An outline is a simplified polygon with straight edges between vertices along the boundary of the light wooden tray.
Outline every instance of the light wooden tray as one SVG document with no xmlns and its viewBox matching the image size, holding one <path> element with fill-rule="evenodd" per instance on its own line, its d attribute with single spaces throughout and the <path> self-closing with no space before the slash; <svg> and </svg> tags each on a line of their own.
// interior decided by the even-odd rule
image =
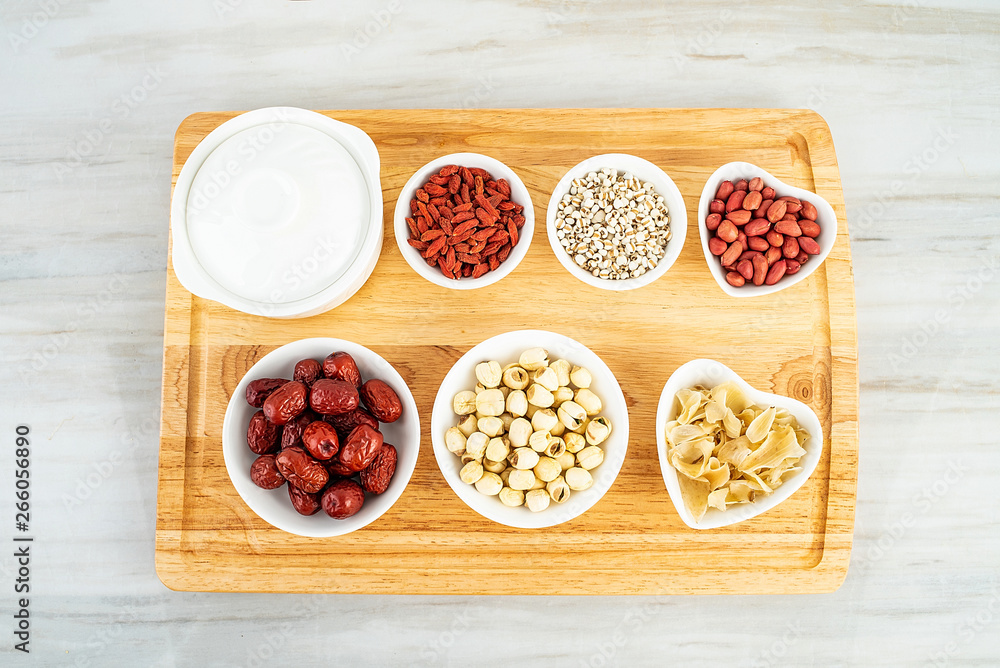
<svg viewBox="0 0 1000 668">
<path fill-rule="evenodd" d="M 385 233 L 381 259 L 367 284 L 349 301 L 327 314 L 285 322 L 250 316 L 193 296 L 179 284 L 168 262 L 155 567 L 163 583 L 176 590 L 425 594 L 629 594 L 830 592 L 843 582 L 850 558 L 857 473 L 858 390 L 855 309 L 849 240 L 838 168 L 830 131 L 820 115 L 804 110 L 717 109 L 697 110 L 554 109 L 550 110 L 357 110 L 322 112 L 369 132 L 381 154 Z M 289 341 L 316 336 L 345 337 L 375 350 L 399 370 L 414 394 L 424 424 L 418 465 L 403 495 L 384 516 L 359 532 L 328 539 L 301 538 L 273 528 L 251 512 L 232 487 L 223 462 L 220 437 L 227 400 L 244 373 L 260 356 Z M 579 340 L 601 356 L 617 376 L 630 406 L 629 454 L 614 486 L 594 508 L 570 522 L 545 530 L 517 530 L 489 522 L 468 508 L 447 486 L 434 460 L 428 427 L 433 399 L 446 372 L 462 353 L 489 336 L 521 328 L 551 329 Z M 684 526 L 671 504 L 659 471 L 653 422 L 659 394 L 667 378 L 680 365 L 698 356 L 721 360 L 759 389 L 793 396 L 812 406 L 822 421 L 828 446 L 813 477 L 787 501 L 759 517 L 725 529 L 698 532 Z M 571 277 L 555 258 L 546 238 L 544 216 L 551 190 L 567 169 L 588 156 L 608 152 L 632 152 L 661 166 L 682 190 L 688 212 L 688 239 L 677 262 L 664 277 L 644 289 L 614 293 L 592 288 Z M 459 151 L 482 152 L 511 165 L 529 188 L 539 222 L 528 254 L 509 277 L 490 287 L 470 292 L 442 289 L 420 278 L 402 259 L 392 234 L 392 211 L 403 183 L 417 168 L 436 156 Z M 784 181 L 819 193 L 835 208 L 840 224 L 836 245 L 824 265 L 804 282 L 771 296 L 743 299 L 728 298 L 714 282 L 702 253 L 696 221 L 697 203 L 706 178 L 720 165 L 736 159 L 755 163 Z M 236 112 L 193 114 L 176 133 L 173 179 L 198 141 Z"/>
</svg>

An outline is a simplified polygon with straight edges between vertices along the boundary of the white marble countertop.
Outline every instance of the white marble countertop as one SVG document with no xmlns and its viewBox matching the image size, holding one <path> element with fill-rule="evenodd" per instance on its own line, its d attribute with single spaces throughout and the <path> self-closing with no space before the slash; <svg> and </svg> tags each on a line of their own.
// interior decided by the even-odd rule
<svg viewBox="0 0 1000 668">
<path fill-rule="evenodd" d="M 12 0 L 0 4 L 0 397 L 1 537 L 12 540 L 15 424 L 31 425 L 32 465 L 31 658 L 45 665 L 275 665 L 500 664 L 588 666 L 639 665 L 994 665 L 1000 664 L 1000 523 L 996 493 L 1000 299 L 1000 162 L 997 158 L 1000 99 L 1000 7 L 989 1 L 908 0 L 898 5 L 840 1 L 823 10 L 789 3 L 691 2 L 657 8 L 650 2 L 305 2 L 250 0 L 175 0 L 165 3 L 112 0 Z M 861 456 L 853 562 L 843 588 L 829 596 L 490 598 L 190 594 L 167 591 L 154 571 L 155 500 L 171 142 L 178 123 L 193 111 L 255 108 L 278 104 L 317 108 L 494 107 L 811 107 L 827 118 L 835 138 L 848 210 L 856 283 L 861 389 Z M 13 665 L 16 560 L 6 548 L 0 561 L 3 663 Z"/>
</svg>

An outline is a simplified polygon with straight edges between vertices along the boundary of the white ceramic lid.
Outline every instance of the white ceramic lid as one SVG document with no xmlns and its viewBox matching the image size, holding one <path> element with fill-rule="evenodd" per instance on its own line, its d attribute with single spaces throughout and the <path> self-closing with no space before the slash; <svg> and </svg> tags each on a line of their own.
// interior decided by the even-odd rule
<svg viewBox="0 0 1000 668">
<path fill-rule="evenodd" d="M 272 108 L 248 112 L 229 121 L 208 135 L 187 160 L 175 188 L 171 219 L 174 245 L 174 268 L 181 283 L 192 292 L 248 313 L 278 317 L 295 317 L 323 311 L 349 298 L 369 276 L 381 247 L 381 191 L 378 179 L 378 154 L 371 139 L 362 131 L 314 112 L 291 108 Z"/>
</svg>

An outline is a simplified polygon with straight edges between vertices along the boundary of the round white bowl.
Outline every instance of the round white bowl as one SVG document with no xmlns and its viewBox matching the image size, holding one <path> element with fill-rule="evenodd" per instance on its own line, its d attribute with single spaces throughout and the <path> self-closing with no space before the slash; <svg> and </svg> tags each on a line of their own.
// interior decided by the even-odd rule
<svg viewBox="0 0 1000 668">
<path fill-rule="evenodd" d="M 227 472 L 239 495 L 252 511 L 268 523 L 287 532 L 307 537 L 328 537 L 346 534 L 361 528 L 376 520 L 392 506 L 403 492 L 416 466 L 420 437 L 419 415 L 411 392 L 402 377 L 385 359 L 359 344 L 335 338 L 313 338 L 295 341 L 280 347 L 261 358 L 245 375 L 236 388 L 228 404 L 223 425 L 222 446 Z M 363 379 L 380 378 L 395 390 L 404 406 L 399 421 L 379 425 L 386 443 L 395 445 L 398 457 L 396 469 L 388 488 L 382 495 L 366 494 L 366 501 L 358 514 L 343 520 L 332 519 L 322 510 L 311 516 L 303 516 L 292 507 L 286 485 L 274 490 L 263 490 L 251 481 L 249 473 L 252 464 L 258 456 L 249 449 L 246 438 L 250 418 L 257 410 L 245 401 L 246 386 L 252 380 L 260 378 L 291 378 L 294 365 L 301 359 L 312 358 L 321 361 L 334 351 L 345 351 L 354 357 Z"/>
<path fill-rule="evenodd" d="M 528 190 L 516 173 L 503 163 L 491 157 L 475 153 L 455 153 L 436 158 L 418 169 L 405 184 L 399 195 L 394 212 L 394 231 L 397 245 L 406 262 L 421 276 L 435 285 L 451 289 L 468 290 L 489 286 L 509 275 L 519 264 L 527 252 L 533 237 L 535 221 L 533 205 Z M 451 164 L 484 169 L 495 179 L 505 178 L 511 186 L 511 199 L 523 207 L 524 225 L 519 231 L 518 244 L 513 247 L 507 259 L 497 269 L 475 279 L 471 278 L 451 279 L 444 276 L 437 266 L 429 266 L 419 252 L 407 243 L 410 233 L 405 219 L 411 216 L 410 203 L 418 189 L 442 168 Z"/>
<path fill-rule="evenodd" d="M 574 276 L 588 285 L 608 290 L 622 291 L 640 288 L 650 284 L 665 274 L 679 257 L 686 239 L 687 227 L 687 215 L 683 197 L 672 179 L 660 168 L 647 160 L 628 154 L 603 154 L 586 159 L 569 170 L 557 184 L 549 201 L 546 219 L 546 228 L 550 245 L 559 262 Z M 621 172 L 629 172 L 642 180 L 653 184 L 656 191 L 666 202 L 672 238 L 667 244 L 664 255 L 655 268 L 638 277 L 620 280 L 603 279 L 596 277 L 578 265 L 560 243 L 555 226 L 559 202 L 568 191 L 573 180 L 607 167 L 613 168 Z"/>
<path fill-rule="evenodd" d="M 728 526 L 757 516 L 775 507 L 799 489 L 814 472 L 822 455 L 824 443 L 822 426 L 813 410 L 801 402 L 785 396 L 763 392 L 752 387 L 730 368 L 719 362 L 708 359 L 695 359 L 681 366 L 672 374 L 662 390 L 656 416 L 656 429 L 657 447 L 662 476 L 671 500 L 683 522 L 693 529 L 712 529 Z M 700 521 L 696 521 L 685 505 L 679 486 L 678 473 L 670 463 L 666 454 L 665 425 L 677 415 L 676 395 L 678 391 L 699 385 L 709 388 L 730 380 L 741 387 L 749 399 L 758 405 L 785 408 L 795 417 L 799 424 L 810 435 L 804 446 L 806 452 L 797 463 L 801 470 L 789 475 L 775 491 L 750 503 L 730 506 L 725 512 L 711 507 Z"/>
<path fill-rule="evenodd" d="M 522 330 L 505 333 L 488 339 L 472 348 L 455 363 L 442 382 L 434 403 L 431 421 L 431 439 L 436 460 L 444 477 L 455 493 L 471 508 L 484 517 L 507 526 L 519 528 L 540 528 L 554 526 L 578 517 L 598 502 L 613 484 L 623 464 L 628 448 L 629 425 L 627 407 L 623 393 L 613 373 L 596 354 L 575 340 L 556 333 L 539 330 Z M 601 446 L 605 453 L 604 463 L 591 471 L 595 483 L 589 489 L 572 493 L 570 499 L 561 505 L 553 503 L 544 511 L 535 513 L 524 507 L 507 507 L 495 496 L 486 496 L 460 479 L 461 459 L 448 450 L 444 441 L 445 432 L 458 422 L 453 409 L 453 398 L 459 391 L 472 389 L 476 386 L 475 366 L 482 361 L 497 360 L 502 366 L 518 359 L 522 351 L 533 347 L 543 347 L 548 351 L 550 361 L 563 358 L 576 365 L 588 368 L 593 378 L 591 388 L 602 400 L 604 408 L 601 414 L 611 421 L 612 433 Z"/>
<path fill-rule="evenodd" d="M 289 107 L 275 107 L 246 112 L 220 125 L 201 141 L 184 164 L 174 188 L 171 206 L 172 262 L 178 280 L 192 293 L 249 314 L 277 318 L 304 317 L 321 313 L 346 301 L 367 281 L 379 258 L 383 236 L 379 154 L 371 138 L 362 130 L 311 111 Z M 264 298 L 251 297 L 234 292 L 233 281 L 241 262 L 234 245 L 220 244 L 220 255 L 211 259 L 227 269 L 225 279 L 204 266 L 199 259 L 188 226 L 190 213 L 217 206 L 216 218 L 231 221 L 252 232 L 270 224 L 317 241 L 314 246 L 287 266 L 260 267 L 262 272 L 273 272 L 273 287 Z M 355 163 L 365 183 L 365 199 L 355 202 L 360 215 L 367 207 L 367 215 L 356 221 L 358 240 L 345 256 L 335 260 L 344 267 L 339 273 L 331 271 L 328 284 L 302 289 L 317 266 L 339 252 L 336 228 L 314 223 L 317 218 L 322 220 L 334 204 L 323 199 L 330 191 L 318 181 L 295 171 L 295 156 L 333 163 L 342 152 L 327 137 L 343 148 Z M 213 171 L 213 184 L 198 174 L 207 163 Z M 286 164 L 274 170 L 267 156 L 280 156 Z M 196 191 L 199 181 L 214 191 L 207 197 Z M 279 217 L 260 213 L 273 207 Z M 339 162 L 356 175 L 350 162 Z M 226 196 L 222 205 L 218 196 L 221 190 Z M 274 193 L 284 188 L 285 198 Z"/>
<path fill-rule="evenodd" d="M 744 162 L 731 162 L 722 166 L 713 173 L 706 183 L 699 202 L 698 223 L 703 251 L 712 274 L 722 290 L 733 297 L 750 297 L 771 294 L 796 284 L 811 275 L 825 260 L 834 245 L 837 234 L 837 218 L 832 206 L 823 198 L 814 192 L 788 185 L 758 166 Z M 797 274 L 785 276 L 775 284 L 756 286 L 750 283 L 738 288 L 730 285 L 725 278 L 727 272 L 723 270 L 719 257 L 712 254 L 708 245 L 711 235 L 705 222 L 709 212 L 709 206 L 723 181 L 749 180 L 755 177 L 761 177 L 767 186 L 774 188 L 778 196 L 791 196 L 811 202 L 817 209 L 817 222 L 821 227 L 821 234 L 816 239 L 822 252 L 810 257 Z"/>
</svg>

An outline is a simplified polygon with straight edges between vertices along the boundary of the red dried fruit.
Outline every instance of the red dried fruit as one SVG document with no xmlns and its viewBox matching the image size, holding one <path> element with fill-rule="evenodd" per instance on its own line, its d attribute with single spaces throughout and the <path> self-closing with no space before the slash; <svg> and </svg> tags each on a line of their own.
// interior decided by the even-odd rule
<svg viewBox="0 0 1000 668">
<path fill-rule="evenodd" d="M 277 425 L 283 425 L 306 409 L 308 404 L 307 400 L 309 392 L 307 387 L 303 382 L 293 380 L 286 383 L 270 394 L 265 401 L 262 408 L 267 419 Z"/>
<path fill-rule="evenodd" d="M 317 460 L 324 461 L 333 458 L 339 452 L 339 438 L 335 428 L 326 422 L 321 420 L 310 423 L 303 432 L 302 439 L 304 449 Z"/>
<path fill-rule="evenodd" d="M 268 396 L 280 387 L 288 382 L 288 379 L 272 378 L 263 378 L 251 381 L 246 388 L 246 399 L 248 404 L 255 408 L 261 408 Z"/>
<path fill-rule="evenodd" d="M 310 384 L 322 376 L 322 366 L 316 359 L 303 359 L 296 363 L 293 373 L 293 379 L 307 384 Z"/>
<path fill-rule="evenodd" d="M 326 484 L 330 476 L 325 467 L 311 457 L 302 448 L 295 447 L 285 449 L 278 453 L 275 459 L 278 470 L 289 483 L 307 492 L 319 492 Z"/>
<path fill-rule="evenodd" d="M 256 454 L 262 455 L 277 451 L 281 433 L 281 428 L 267 420 L 263 411 L 257 411 L 250 419 L 247 432 L 247 441 L 249 449 Z"/>
<path fill-rule="evenodd" d="M 352 431 L 342 444 L 338 459 L 347 467 L 355 472 L 363 470 L 371 463 L 383 445 L 383 434 L 367 425 L 361 425 Z"/>
<path fill-rule="evenodd" d="M 362 424 L 366 424 L 376 431 L 379 427 L 379 421 L 364 409 L 359 408 L 354 411 L 338 415 L 326 416 L 323 419 L 334 427 L 337 431 L 342 441 L 356 428 Z"/>
<path fill-rule="evenodd" d="M 316 381 L 309 392 L 309 404 L 312 409 L 323 415 L 335 415 L 349 412 L 358 408 L 360 399 L 357 387 L 346 380 L 324 378 Z"/>
<path fill-rule="evenodd" d="M 289 485 L 288 488 L 289 497 L 292 505 L 295 510 L 302 515 L 309 516 L 316 514 L 321 508 L 320 494 L 307 492 L 293 485 Z"/>
<path fill-rule="evenodd" d="M 397 393 L 385 382 L 379 379 L 371 379 L 362 385 L 360 392 L 361 398 L 371 414 L 381 422 L 390 423 L 398 420 L 402 412 L 402 404 Z"/>
<path fill-rule="evenodd" d="M 363 488 L 356 482 L 348 479 L 335 482 L 323 492 L 321 502 L 323 510 L 331 517 L 335 519 L 345 519 L 354 515 L 361 510 L 365 500 Z"/>
<path fill-rule="evenodd" d="M 284 449 L 290 447 L 301 446 L 302 443 L 301 438 L 306 426 L 319 418 L 313 411 L 308 409 L 284 425 L 281 437 L 281 448 Z"/>
<path fill-rule="evenodd" d="M 251 480 L 254 484 L 263 489 L 269 490 L 278 488 L 286 482 L 277 467 L 275 460 L 275 456 L 271 454 L 265 454 L 255 460 L 251 466 L 250 473 Z"/>
<path fill-rule="evenodd" d="M 350 354 L 342 351 L 332 353 L 323 361 L 323 373 L 326 378 L 346 381 L 359 388 L 362 382 L 362 377 L 356 362 Z"/>
<path fill-rule="evenodd" d="M 397 452 L 394 446 L 390 444 L 383 444 L 375 458 L 360 474 L 360 482 L 365 491 L 375 494 L 380 494 L 386 491 L 396 468 L 397 460 Z"/>
<path fill-rule="evenodd" d="M 357 475 L 357 472 L 352 470 L 346 466 L 336 458 L 321 463 L 325 466 L 330 476 L 331 480 L 343 478 L 349 478 Z"/>
</svg>

